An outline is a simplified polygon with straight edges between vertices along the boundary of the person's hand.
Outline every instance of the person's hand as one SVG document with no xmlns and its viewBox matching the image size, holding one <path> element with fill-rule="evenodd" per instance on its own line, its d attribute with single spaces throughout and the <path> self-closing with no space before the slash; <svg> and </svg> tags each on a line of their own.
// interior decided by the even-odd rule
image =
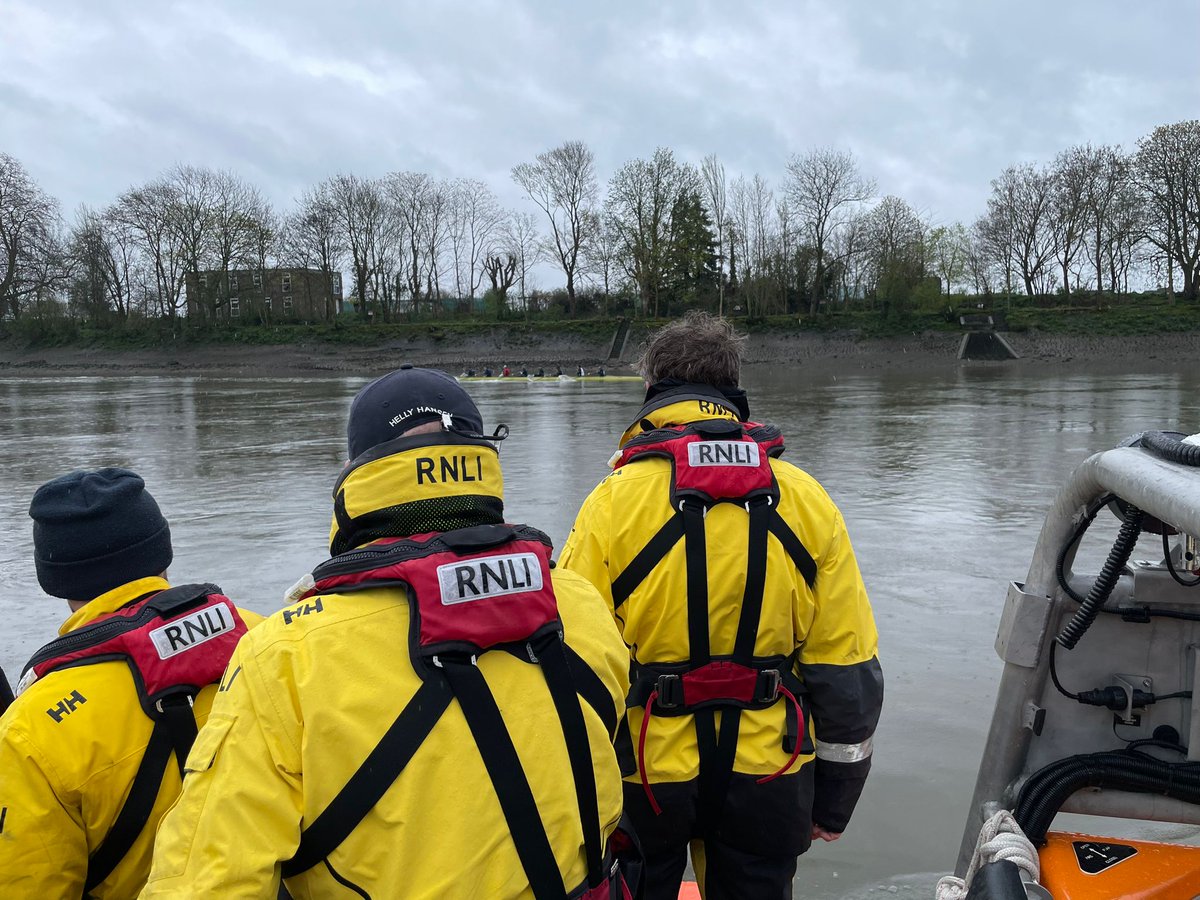
<svg viewBox="0 0 1200 900">
<path fill-rule="evenodd" d="M 834 832 L 827 830 L 818 824 L 813 824 L 811 834 L 811 839 L 815 840 L 819 839 L 828 842 L 836 841 L 841 836 L 841 832 Z"/>
</svg>

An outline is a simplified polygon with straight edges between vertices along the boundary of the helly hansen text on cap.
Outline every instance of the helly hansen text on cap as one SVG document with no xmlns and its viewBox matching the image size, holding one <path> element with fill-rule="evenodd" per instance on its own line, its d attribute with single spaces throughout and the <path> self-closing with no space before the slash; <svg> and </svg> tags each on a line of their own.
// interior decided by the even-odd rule
<svg viewBox="0 0 1200 900">
<path fill-rule="evenodd" d="M 482 418 L 476 405 L 454 378 L 438 370 L 419 368 L 406 364 L 399 369 L 372 381 L 360 390 L 351 404 L 347 426 L 348 453 L 351 461 L 373 447 L 398 437 L 415 426 L 434 421 L 448 422 L 451 430 L 472 435 L 482 435 Z"/>
<path fill-rule="evenodd" d="M 28 512 L 33 519 L 34 560 L 39 583 L 47 594 L 64 599 L 89 601 L 125 583 L 165 572 L 173 558 L 169 527 L 153 497 L 146 491 L 142 477 L 123 468 L 104 468 L 94 471 L 76 471 L 45 483 L 35 493 Z"/>
</svg>

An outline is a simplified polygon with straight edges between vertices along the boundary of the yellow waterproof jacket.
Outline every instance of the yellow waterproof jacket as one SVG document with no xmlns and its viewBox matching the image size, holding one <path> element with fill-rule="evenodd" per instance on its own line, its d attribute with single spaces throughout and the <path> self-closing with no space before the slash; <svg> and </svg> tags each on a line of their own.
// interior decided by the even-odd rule
<svg viewBox="0 0 1200 900">
<path fill-rule="evenodd" d="M 0 719 L 0 896 L 6 900 L 81 897 L 89 858 L 107 836 L 127 796 L 154 726 L 141 707 L 129 665 L 120 661 L 106 661 L 57 670 L 32 683 Z M 149 821 L 124 859 L 90 895 L 98 900 L 137 897 L 149 872 L 156 824 L 181 790 L 178 768 L 173 761 L 168 765 Z M 168 588 L 165 578 L 148 577 L 124 585 L 96 598 L 75 612 L 59 629 L 65 635 L 139 598 Z M 202 688 L 195 700 L 194 711 L 198 724 L 206 720 L 216 687 Z M 246 625 L 256 624 L 263 617 L 240 610 Z"/>
<path fill-rule="evenodd" d="M 243 639 L 189 760 L 184 794 L 159 828 L 159 846 L 144 898 L 273 898 L 282 864 L 296 852 L 302 829 L 325 810 L 423 684 L 410 659 L 410 609 L 402 586 L 318 594 L 274 615 Z M 374 897 L 527 899 L 532 894 L 494 789 L 457 700 L 452 702 L 390 789 L 325 862 L 287 880 L 287 888 L 295 898 Z M 536 802 L 565 884 L 575 886 L 585 878 L 580 814 L 562 729 L 541 669 L 500 649 L 482 654 L 477 662 L 501 712 Z M 499 502 L 499 470 L 491 449 L 478 461 L 473 447 L 424 447 L 359 466 L 338 487 L 333 545 L 351 520 L 365 522 L 380 507 L 405 516 L 403 500 L 445 490 L 439 505 L 449 509 L 482 482 L 494 501 Z M 596 589 L 575 573 L 551 573 L 566 642 L 596 674 L 621 715 L 627 690 L 627 652 Z M 609 835 L 621 815 L 621 778 L 610 736 L 598 714 L 582 705 L 594 765 L 602 834 Z"/>
<path fill-rule="evenodd" d="M 770 464 L 779 489 L 778 512 L 816 562 L 816 577 L 811 588 L 776 536 L 769 535 L 765 587 L 754 653 L 755 657 L 785 656 L 797 651 L 795 673 L 803 683 L 817 759 L 813 821 L 841 832 L 845 826 L 869 769 L 872 738 L 882 703 L 882 676 L 877 657 L 877 632 L 868 598 L 841 514 L 823 488 L 804 471 L 776 457 Z M 679 540 L 618 608 L 613 601 L 612 584 L 674 513 L 669 497 L 673 467 L 667 458 L 641 458 L 616 469 L 586 498 L 560 557 L 559 566 L 587 577 L 605 597 L 634 659 L 643 663 L 672 663 L 689 659 L 685 541 Z M 748 512 L 743 506 L 720 502 L 709 509 L 704 520 L 707 566 L 709 636 L 712 657 L 732 655 L 747 574 Z M 699 774 L 699 753 L 693 716 L 654 716 L 645 738 L 645 775 L 650 783 L 689 781 Z M 782 744 L 787 702 L 781 701 L 764 710 L 743 710 L 733 771 L 765 777 L 780 770 L 790 759 Z M 706 396 L 647 406 L 622 438 L 622 446 L 642 431 L 712 419 L 738 419 L 733 407 Z M 636 744 L 644 709 L 630 705 L 627 722 Z M 802 755 L 797 765 L 810 765 L 813 755 Z"/>
</svg>

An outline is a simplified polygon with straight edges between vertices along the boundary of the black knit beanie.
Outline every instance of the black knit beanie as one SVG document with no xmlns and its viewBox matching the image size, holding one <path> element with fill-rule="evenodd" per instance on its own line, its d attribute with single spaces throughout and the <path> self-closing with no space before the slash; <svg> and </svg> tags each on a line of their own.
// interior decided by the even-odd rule
<svg viewBox="0 0 1200 900">
<path fill-rule="evenodd" d="M 143 479 L 131 471 L 119 468 L 105 468 L 94 471 L 76 471 L 49 481 L 36 491 L 28 511 L 33 520 L 34 557 L 39 584 L 47 594 L 64 599 L 88 601 L 127 582 L 165 572 L 173 559 L 169 527 L 153 497 L 145 490 Z"/>
</svg>

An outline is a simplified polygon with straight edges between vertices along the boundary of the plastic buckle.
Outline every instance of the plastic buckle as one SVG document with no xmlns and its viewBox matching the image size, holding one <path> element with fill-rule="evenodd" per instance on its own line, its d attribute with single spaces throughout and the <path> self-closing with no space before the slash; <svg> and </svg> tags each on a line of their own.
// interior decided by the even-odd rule
<svg viewBox="0 0 1200 900">
<path fill-rule="evenodd" d="M 186 698 L 188 707 L 190 708 L 194 706 L 194 697 L 190 694 L 174 694 L 167 697 L 161 698 L 155 701 L 154 706 L 159 713 L 165 713 L 164 707 L 163 705 L 165 700 L 173 699 L 175 697 L 182 696 Z"/>
<path fill-rule="evenodd" d="M 765 693 L 755 698 L 760 702 L 773 702 L 779 698 L 782 681 L 781 672 L 777 669 L 767 669 L 759 671 L 759 686 L 766 688 Z M 756 694 L 760 693 L 756 689 Z"/>
<path fill-rule="evenodd" d="M 674 674 L 666 674 L 658 676 L 655 689 L 658 695 L 656 702 L 658 706 L 664 709 L 672 709 L 678 707 L 683 701 L 683 688 L 681 676 Z"/>
<path fill-rule="evenodd" d="M 430 660 L 433 665 L 438 668 L 444 668 L 444 664 L 440 658 L 440 655 L 436 654 L 430 657 Z M 474 654 L 470 654 L 469 661 L 470 665 L 477 667 L 477 656 Z"/>
</svg>

